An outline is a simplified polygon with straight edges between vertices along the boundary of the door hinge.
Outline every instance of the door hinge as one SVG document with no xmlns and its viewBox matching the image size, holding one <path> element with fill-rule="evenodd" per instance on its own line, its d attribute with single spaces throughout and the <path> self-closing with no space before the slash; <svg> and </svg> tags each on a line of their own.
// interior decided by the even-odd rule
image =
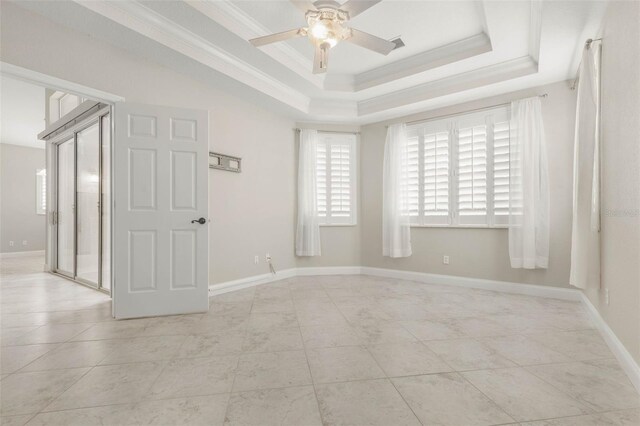
<svg viewBox="0 0 640 426">
<path fill-rule="evenodd" d="M 51 212 L 51 221 L 52 225 L 57 225 L 57 212 L 53 211 L 55 212 Z"/>
</svg>

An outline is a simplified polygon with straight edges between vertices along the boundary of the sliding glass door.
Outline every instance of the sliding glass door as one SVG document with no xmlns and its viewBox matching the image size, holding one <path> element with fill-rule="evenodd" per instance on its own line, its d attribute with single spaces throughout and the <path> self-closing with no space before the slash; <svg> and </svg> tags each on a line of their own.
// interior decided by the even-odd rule
<svg viewBox="0 0 640 426">
<path fill-rule="evenodd" d="M 73 277 L 75 272 L 75 143 L 73 138 L 58 144 L 58 169 L 57 214 L 57 271 L 67 276 Z"/>
<path fill-rule="evenodd" d="M 100 179 L 99 175 L 100 169 L 100 135 L 99 122 L 97 122 L 77 133 L 76 141 L 77 163 L 77 214 L 76 225 L 77 233 L 76 242 L 77 246 L 76 251 L 76 278 L 88 284 L 97 286 L 99 281 L 100 213 Z"/>
<path fill-rule="evenodd" d="M 54 220 L 57 225 L 57 262 L 55 271 L 86 285 L 110 292 L 110 199 L 109 195 L 110 185 L 109 179 L 110 124 L 109 113 L 88 120 L 78 125 L 76 130 L 70 130 L 73 136 L 57 144 L 57 179 L 56 186 L 57 202 Z"/>
</svg>

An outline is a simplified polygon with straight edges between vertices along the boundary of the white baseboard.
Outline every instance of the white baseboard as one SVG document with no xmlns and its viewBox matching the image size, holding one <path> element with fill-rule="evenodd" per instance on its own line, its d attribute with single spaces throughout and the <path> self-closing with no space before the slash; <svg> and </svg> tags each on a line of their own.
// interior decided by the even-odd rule
<svg viewBox="0 0 640 426">
<path fill-rule="evenodd" d="M 585 294 L 580 292 L 583 305 L 585 306 L 591 318 L 605 341 L 638 392 L 640 393 L 640 367 L 612 330 L 604 320 L 598 311 Z"/>
<path fill-rule="evenodd" d="M 398 279 L 417 281 L 429 284 L 448 285 L 478 289 L 509 293 L 551 298 L 565 300 L 580 301 L 581 292 L 575 289 L 558 287 L 544 286 L 475 278 L 436 274 L 387 269 L 367 267 L 361 267 L 362 274 Z"/>
<path fill-rule="evenodd" d="M 44 250 L 38 250 L 34 251 L 30 251 L 12 252 L 0 253 L 0 259 L 11 258 L 28 257 L 40 255 L 44 256 L 45 252 Z"/>
<path fill-rule="evenodd" d="M 294 268 L 278 271 L 276 274 L 263 274 L 226 282 L 215 284 L 209 284 L 209 296 L 217 295 L 233 291 L 251 287 L 276 281 L 296 276 L 296 269 Z"/>
</svg>

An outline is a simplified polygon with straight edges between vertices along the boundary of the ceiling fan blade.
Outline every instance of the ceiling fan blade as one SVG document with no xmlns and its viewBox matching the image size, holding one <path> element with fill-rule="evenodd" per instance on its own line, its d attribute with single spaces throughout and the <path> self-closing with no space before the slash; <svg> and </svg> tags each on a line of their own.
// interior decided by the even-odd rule
<svg viewBox="0 0 640 426">
<path fill-rule="evenodd" d="M 290 0 L 297 8 L 305 14 L 309 10 L 317 10 L 311 1 L 303 0 Z"/>
<path fill-rule="evenodd" d="M 257 47 L 272 43 L 278 42 L 298 37 L 303 36 L 303 29 L 293 29 L 290 30 L 265 36 L 259 37 L 249 40 L 250 43 Z"/>
<path fill-rule="evenodd" d="M 327 71 L 328 59 L 328 54 L 329 48 L 328 46 L 316 45 L 315 50 L 314 59 L 313 74 L 325 73 Z"/>
<path fill-rule="evenodd" d="M 367 10 L 381 1 L 382 0 L 350 0 L 338 8 L 349 14 L 349 18 L 351 19 L 363 12 Z"/>
<path fill-rule="evenodd" d="M 398 46 L 394 43 L 356 29 L 351 28 L 351 37 L 344 40 L 384 55 L 387 55 Z"/>
</svg>

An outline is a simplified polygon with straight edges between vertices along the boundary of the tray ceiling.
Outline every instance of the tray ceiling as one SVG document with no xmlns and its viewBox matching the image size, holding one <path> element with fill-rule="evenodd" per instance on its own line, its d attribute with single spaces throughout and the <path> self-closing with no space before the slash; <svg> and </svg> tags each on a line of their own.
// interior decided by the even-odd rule
<svg viewBox="0 0 640 426">
<path fill-rule="evenodd" d="M 115 34 L 113 24 L 126 28 L 132 36 L 129 48 L 154 43 L 177 54 L 199 68 L 206 67 L 214 71 L 210 78 L 220 74 L 233 79 L 285 105 L 299 120 L 362 123 L 378 121 L 432 108 L 573 78 L 577 69 L 581 47 L 586 39 L 597 34 L 607 1 L 402 1 L 384 0 L 353 19 L 350 23 L 353 27 L 387 39 L 401 36 L 405 46 L 383 56 L 348 43 L 340 43 L 330 51 L 329 71 L 322 75 L 312 74 L 313 48 L 307 39 L 303 38 L 256 48 L 248 43 L 247 39 L 306 25 L 303 15 L 290 1 L 185 0 L 181 1 L 161 1 L 77 2 L 72 9 L 58 2 L 28 2 L 27 7 L 73 26 L 70 16 L 81 19 L 83 14 L 98 15 L 105 28 L 100 33 L 103 38 L 121 41 L 122 35 Z M 174 66 L 185 72 L 185 63 Z"/>
</svg>

